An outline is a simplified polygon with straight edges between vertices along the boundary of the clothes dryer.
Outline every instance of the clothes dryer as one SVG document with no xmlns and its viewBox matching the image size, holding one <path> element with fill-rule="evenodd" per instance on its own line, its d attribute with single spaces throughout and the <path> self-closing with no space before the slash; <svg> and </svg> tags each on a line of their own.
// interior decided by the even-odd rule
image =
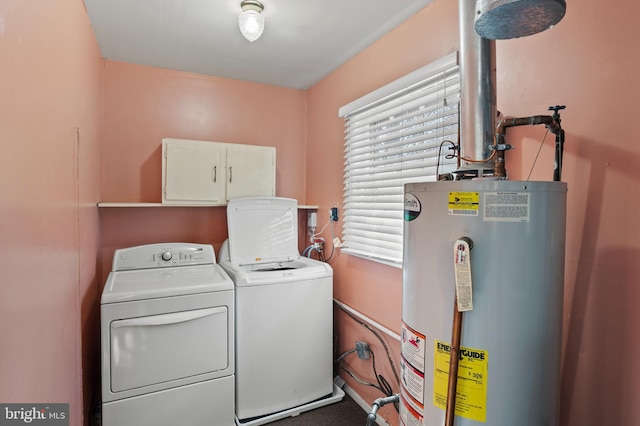
<svg viewBox="0 0 640 426">
<path fill-rule="evenodd" d="M 278 414 L 297 407 L 301 411 L 311 403 L 311 408 L 340 400 L 342 396 L 336 396 L 333 381 L 333 320 L 332 316 L 333 284 L 333 271 L 329 264 L 300 256 L 298 249 L 298 213 L 296 200 L 276 197 L 230 199 L 227 210 L 229 237 L 221 248 L 219 262 L 235 283 L 236 297 L 236 423 L 256 425 L 279 418 Z"/>
<path fill-rule="evenodd" d="M 232 281 L 216 262 L 212 246 L 182 243 L 148 245 L 116 250 L 112 267 L 101 297 L 102 384 L 102 425 L 107 426 L 230 426 L 234 424 L 234 289 Z"/>
</svg>

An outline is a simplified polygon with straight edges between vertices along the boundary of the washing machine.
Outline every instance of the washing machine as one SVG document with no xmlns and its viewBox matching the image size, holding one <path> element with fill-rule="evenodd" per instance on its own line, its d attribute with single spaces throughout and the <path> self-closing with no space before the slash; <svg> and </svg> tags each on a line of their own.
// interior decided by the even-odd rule
<svg viewBox="0 0 640 426">
<path fill-rule="evenodd" d="M 235 423 L 234 412 L 235 363 L 234 354 L 234 286 L 229 277 L 217 263 L 212 245 L 180 243 L 146 245 L 116 250 L 114 255 L 112 268 L 101 296 L 101 332 L 102 426 L 231 426 Z"/>
<path fill-rule="evenodd" d="M 253 197 L 230 200 L 227 207 L 228 237 L 220 250 L 219 263 L 234 281 L 236 293 L 236 424 L 252 426 L 262 424 L 340 400 L 344 393 L 333 385 L 333 320 L 332 315 L 333 269 L 326 263 L 300 256 L 298 248 L 298 213 L 297 200 L 277 197 Z"/>
</svg>

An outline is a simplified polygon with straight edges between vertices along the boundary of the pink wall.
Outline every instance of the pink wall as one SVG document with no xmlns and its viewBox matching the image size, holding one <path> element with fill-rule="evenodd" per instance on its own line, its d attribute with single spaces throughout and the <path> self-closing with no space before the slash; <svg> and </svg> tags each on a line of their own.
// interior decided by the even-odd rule
<svg viewBox="0 0 640 426">
<path fill-rule="evenodd" d="M 302 91 L 134 65 L 106 60 L 105 77 L 103 169 L 102 201 L 130 201 L 161 202 L 161 138 L 181 138 L 276 147 L 277 169 L 276 187 L 278 195 L 304 200 L 305 164 L 305 93 Z"/>
<path fill-rule="evenodd" d="M 83 425 L 83 402 L 86 406 L 93 396 L 99 341 L 96 337 L 98 280 L 97 271 L 99 229 L 97 208 L 100 186 L 100 163 L 99 159 L 102 62 L 82 1 L 28 2 L 17 0 L 1 0 L 0 5 L 0 141 L 2 149 L 0 173 L 0 255 L 2 259 L 0 271 L 0 401 L 27 403 L 70 403 L 71 425 Z"/>
<path fill-rule="evenodd" d="M 640 86 L 634 72 L 640 67 L 638 50 L 640 5 L 632 1 L 618 8 L 597 0 L 586 0 L 568 5 L 567 17 L 552 30 L 527 38 L 496 42 L 498 109 L 508 116 L 547 115 L 547 105 L 567 104 L 562 116 L 567 138 L 563 178 L 569 185 L 565 291 L 565 345 L 562 382 L 562 426 L 618 424 L 625 425 L 639 424 L 640 410 L 634 398 L 640 385 L 640 369 L 634 359 L 640 345 L 640 335 L 634 325 L 640 323 L 640 314 L 634 305 L 640 298 L 638 283 L 640 264 L 633 259 L 640 253 L 640 223 L 636 218 L 640 203 L 637 172 L 640 158 L 634 119 L 640 112 L 636 99 Z M 459 48 L 457 1 L 438 0 L 307 91 L 308 97 L 307 200 L 325 210 L 342 200 L 343 121 L 336 115 L 339 107 L 413 70 Z M 401 326 L 401 271 L 339 253 L 335 263 L 335 295 L 341 300 L 397 332 Z M 542 126 L 509 130 L 507 140 L 518 148 L 506 154 L 511 179 L 526 179 L 545 131 Z M 551 180 L 554 138 L 550 135 L 545 142 L 531 179 Z M 341 315 L 337 315 L 342 351 L 364 336 L 371 342 L 373 338 Z M 381 394 L 347 378 L 349 384 L 370 402 Z M 373 379 L 369 365 L 355 359 L 350 365 L 362 377 Z M 382 412 L 392 425 L 398 423 L 393 409 Z M 388 369 L 381 371 L 387 379 L 393 378 Z"/>
<path fill-rule="evenodd" d="M 276 147 L 276 195 L 298 199 L 301 204 L 305 203 L 305 169 L 306 147 L 305 139 L 306 107 L 305 92 L 277 87 L 110 61 L 106 61 L 105 74 L 102 195 L 102 201 L 128 201 L 161 202 L 161 140 L 166 137 L 268 146 Z M 226 209 L 222 207 L 208 207 L 186 208 L 166 207 L 162 208 L 101 208 L 101 215 L 103 258 L 103 283 L 110 269 L 113 252 L 116 248 L 159 242 L 182 241 L 213 244 L 216 252 L 226 237 Z"/>
<path fill-rule="evenodd" d="M 306 92 L 99 60 L 100 56 L 81 1 L 30 4 L 17 0 L 0 0 L 0 141 L 2 145 L 0 270 L 0 402 L 70 402 L 73 426 L 83 424 L 81 413 L 94 395 L 99 374 L 98 298 L 114 248 L 143 243 L 176 240 L 214 243 L 216 249 L 227 234 L 223 208 L 100 209 L 100 230 L 96 201 L 160 201 L 160 141 L 163 136 L 276 146 L 278 150 L 277 194 L 320 206 L 319 224 L 325 224 L 328 208 L 342 203 L 343 122 L 337 115 L 338 107 L 458 48 L 457 3 L 443 0 L 436 1 Z M 497 42 L 498 108 L 511 116 L 543 114 L 549 104 L 567 104 L 562 120 L 567 132 L 564 178 L 569 184 L 562 426 L 638 423 L 640 411 L 633 398 L 640 383 L 640 371 L 633 356 L 640 348 L 640 336 L 632 325 L 640 320 L 636 309 L 639 243 L 640 228 L 634 216 L 640 206 L 636 170 L 640 154 L 633 126 L 640 108 L 634 98 L 640 88 L 633 72 L 640 64 L 635 43 L 640 37 L 640 6 L 633 2 L 619 9 L 597 0 L 586 0 L 570 6 L 566 17 L 555 29 L 529 38 Z M 399 332 L 402 271 L 339 253 L 334 260 L 336 297 L 395 331 Z M 508 141 L 519 148 L 507 154 L 512 179 L 527 176 L 544 129 L 529 128 L 509 130 Z M 370 342 L 377 353 L 379 373 L 394 383 L 381 345 L 356 322 L 336 312 L 341 351 L 360 339 Z M 531 178 L 549 180 L 553 138 L 548 138 Z M 373 380 L 370 365 L 355 359 L 349 365 L 362 377 Z M 350 385 L 369 402 L 381 395 L 348 379 Z M 398 422 L 393 408 L 385 407 L 381 412 L 394 426 Z M 385 338 L 398 365 L 398 346 L 391 338 Z"/>
</svg>

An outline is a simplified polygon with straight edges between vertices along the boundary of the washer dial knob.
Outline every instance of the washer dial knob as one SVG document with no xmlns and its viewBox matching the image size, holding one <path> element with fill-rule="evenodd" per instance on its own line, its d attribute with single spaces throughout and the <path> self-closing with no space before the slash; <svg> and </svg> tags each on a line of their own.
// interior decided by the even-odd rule
<svg viewBox="0 0 640 426">
<path fill-rule="evenodd" d="M 172 259 L 172 255 L 171 252 L 167 251 L 162 253 L 161 258 L 165 261 L 170 261 Z"/>
</svg>

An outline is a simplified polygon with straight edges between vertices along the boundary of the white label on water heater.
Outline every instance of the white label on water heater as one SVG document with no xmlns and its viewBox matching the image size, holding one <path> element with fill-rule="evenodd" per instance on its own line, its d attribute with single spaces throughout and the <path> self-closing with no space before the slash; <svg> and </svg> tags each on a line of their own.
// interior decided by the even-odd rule
<svg viewBox="0 0 640 426">
<path fill-rule="evenodd" d="M 486 192 L 484 195 L 484 213 L 483 220 L 497 222 L 529 222 L 530 206 L 530 194 L 525 192 Z"/>
<path fill-rule="evenodd" d="M 462 239 L 455 242 L 454 247 L 454 263 L 456 287 L 456 293 L 458 309 L 459 312 L 469 311 L 473 309 L 472 284 L 470 258 L 470 248 L 468 242 Z"/>
<path fill-rule="evenodd" d="M 402 342 L 401 351 L 402 357 L 416 369 L 423 373 L 425 372 L 425 357 L 426 349 L 425 351 L 426 336 L 410 327 L 406 323 L 402 322 L 402 337 L 401 335 Z"/>
<path fill-rule="evenodd" d="M 401 387 L 400 393 L 401 399 L 401 403 L 399 409 L 399 413 L 401 421 L 401 426 L 423 426 L 424 416 L 424 410 L 418 409 L 414 405 L 411 397 L 407 395 L 405 391 Z"/>
<path fill-rule="evenodd" d="M 425 377 L 424 372 L 421 372 L 414 368 L 401 357 L 401 367 L 400 369 L 402 386 L 408 393 L 418 409 L 422 411 L 424 408 L 424 393 Z"/>
<path fill-rule="evenodd" d="M 424 411 L 424 394 L 425 374 L 426 336 L 412 328 L 403 322 L 402 327 L 401 366 L 401 380 L 402 388 L 408 395 L 414 410 L 422 415 Z"/>
</svg>

